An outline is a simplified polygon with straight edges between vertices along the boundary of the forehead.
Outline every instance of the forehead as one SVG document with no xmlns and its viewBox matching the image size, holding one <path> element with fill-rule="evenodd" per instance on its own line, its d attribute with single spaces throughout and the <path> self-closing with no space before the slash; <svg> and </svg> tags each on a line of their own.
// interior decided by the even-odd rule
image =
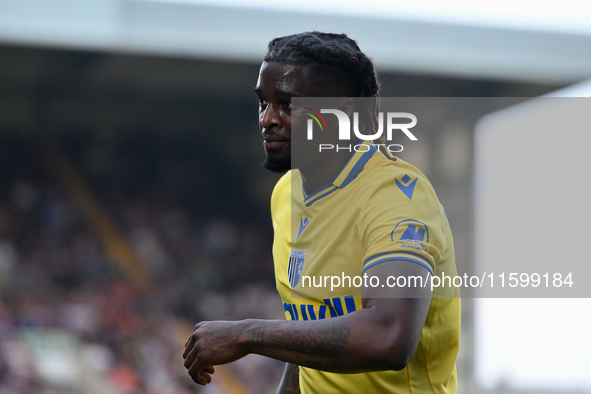
<svg viewBox="0 0 591 394">
<path fill-rule="evenodd" d="M 256 90 L 265 93 L 263 94 L 279 93 L 291 96 L 308 97 L 318 96 L 319 93 L 316 84 L 312 83 L 312 68 L 309 66 L 295 65 L 276 62 L 263 62 L 260 69 L 257 83 Z"/>
</svg>

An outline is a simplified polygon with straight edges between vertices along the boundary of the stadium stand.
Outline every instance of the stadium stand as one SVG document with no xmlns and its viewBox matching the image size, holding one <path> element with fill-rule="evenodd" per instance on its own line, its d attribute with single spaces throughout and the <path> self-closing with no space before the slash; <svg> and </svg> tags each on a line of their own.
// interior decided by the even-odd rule
<svg viewBox="0 0 591 394">
<path fill-rule="evenodd" d="M 214 176 L 210 162 L 183 141 L 163 141 L 147 138 L 102 142 L 95 139 L 61 139 L 58 146 L 48 147 L 20 137 L 0 136 L 0 262 L 0 393 L 186 393 L 198 390 L 186 374 L 181 361 L 182 346 L 195 321 L 215 318 L 282 317 L 282 309 L 273 289 L 270 255 L 270 227 L 255 216 L 246 199 L 228 206 L 230 173 L 218 162 Z M 250 357 L 242 362 L 218 370 L 217 383 L 202 392 L 266 392 L 274 390 L 283 367 L 269 359 Z"/>
</svg>

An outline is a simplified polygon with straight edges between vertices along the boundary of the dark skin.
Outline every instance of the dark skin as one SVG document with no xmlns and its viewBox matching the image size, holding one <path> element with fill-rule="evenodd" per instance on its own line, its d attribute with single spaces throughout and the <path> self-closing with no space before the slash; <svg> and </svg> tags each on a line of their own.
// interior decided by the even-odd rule
<svg viewBox="0 0 591 394">
<path fill-rule="evenodd" d="M 352 373 L 385 370 L 401 370 L 407 365 L 415 353 L 429 308 L 431 297 L 430 287 L 413 289 L 414 293 L 410 299 L 407 288 L 373 288 L 362 288 L 362 309 L 346 315 L 328 319 L 308 321 L 263 320 L 250 319 L 239 321 L 214 321 L 198 323 L 187 341 L 183 354 L 184 364 L 193 380 L 200 385 L 210 384 L 214 366 L 235 361 L 251 353 L 259 354 L 287 362 L 286 368 L 277 393 L 299 393 L 298 365 L 331 372 Z M 290 97 L 331 96 L 332 92 L 316 92 L 317 86 L 309 83 L 307 76 L 312 70 L 306 67 L 263 62 L 256 89 L 260 102 L 259 120 L 267 159 L 290 162 L 291 116 Z M 415 263 L 399 260 L 392 260 L 372 267 L 366 271 L 366 275 L 379 277 L 381 283 L 386 283 L 388 276 L 420 276 L 426 279 L 430 274 L 425 268 Z M 327 179 L 332 180 L 341 166 L 305 178 L 312 191 L 314 184 L 325 184 Z"/>
<path fill-rule="evenodd" d="M 259 125 L 266 157 L 266 163 L 282 163 L 285 167 L 279 166 L 283 172 L 291 169 L 293 149 L 291 131 L 295 122 L 305 117 L 304 112 L 301 108 L 293 108 L 291 104 L 292 97 L 335 97 L 334 105 L 350 115 L 353 111 L 353 101 L 349 98 L 341 97 L 344 93 L 327 87 L 317 81 L 302 83 L 313 78 L 314 70 L 309 67 L 296 66 L 264 62 L 261 68 L 255 91 L 259 100 Z M 296 164 L 304 180 L 304 186 L 307 191 L 313 191 L 333 180 L 335 176 L 349 158 L 347 153 L 325 152 L 319 155 L 306 154 L 305 159 Z M 336 119 L 332 116 L 327 116 L 329 129 L 337 129 Z"/>
</svg>

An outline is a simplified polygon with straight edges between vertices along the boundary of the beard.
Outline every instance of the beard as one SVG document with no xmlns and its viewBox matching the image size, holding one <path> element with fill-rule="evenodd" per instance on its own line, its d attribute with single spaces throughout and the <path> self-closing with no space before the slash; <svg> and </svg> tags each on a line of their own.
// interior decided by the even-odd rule
<svg viewBox="0 0 591 394">
<path fill-rule="evenodd" d="M 291 168 L 291 161 L 287 161 L 273 160 L 267 158 L 262 162 L 261 166 L 265 169 L 271 172 L 280 173 L 284 173 L 290 170 Z"/>
</svg>

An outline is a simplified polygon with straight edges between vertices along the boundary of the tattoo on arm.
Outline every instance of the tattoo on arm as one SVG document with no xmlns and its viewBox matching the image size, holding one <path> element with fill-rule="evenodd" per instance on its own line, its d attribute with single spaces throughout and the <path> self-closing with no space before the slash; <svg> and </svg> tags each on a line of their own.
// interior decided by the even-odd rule
<svg viewBox="0 0 591 394">
<path fill-rule="evenodd" d="M 235 346 L 233 340 L 240 335 L 240 330 L 233 326 L 228 327 L 224 327 L 215 331 L 210 332 L 206 335 L 204 339 L 208 345 L 208 349 L 213 352 L 217 352 L 225 350 L 230 347 Z"/>
<path fill-rule="evenodd" d="M 250 334 L 249 340 L 254 342 L 255 343 L 264 343 L 265 339 L 265 332 L 266 330 L 264 326 L 254 328 Z"/>
<path fill-rule="evenodd" d="M 311 330 L 303 325 L 298 324 L 289 330 L 276 329 L 272 326 L 260 327 L 251 332 L 251 339 L 262 345 L 274 349 L 278 349 L 290 351 L 295 351 L 310 355 L 326 358 L 326 362 L 322 362 L 311 360 L 304 360 L 303 365 L 311 368 L 334 371 L 340 371 L 348 368 L 347 364 L 340 357 L 350 339 L 351 331 L 346 321 L 339 319 L 328 319 L 323 322 L 326 325 L 320 329 Z"/>
</svg>

